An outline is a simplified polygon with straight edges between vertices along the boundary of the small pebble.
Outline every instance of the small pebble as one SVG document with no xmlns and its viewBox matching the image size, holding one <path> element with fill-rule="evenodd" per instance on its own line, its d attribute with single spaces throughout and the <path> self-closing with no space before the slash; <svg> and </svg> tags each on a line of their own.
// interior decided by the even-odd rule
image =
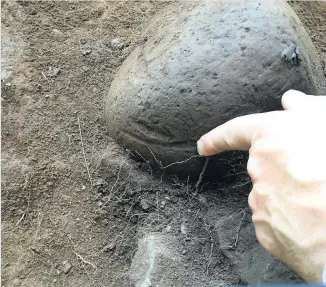
<svg viewBox="0 0 326 287">
<path fill-rule="evenodd" d="M 102 224 L 107 225 L 109 224 L 109 220 L 107 219 L 103 219 L 102 222 Z"/>
<path fill-rule="evenodd" d="M 115 243 L 114 241 L 110 243 L 103 247 L 103 251 L 105 252 L 112 251 L 116 246 L 116 241 Z"/>
<path fill-rule="evenodd" d="M 183 235 L 187 234 L 187 229 L 185 225 L 186 224 L 181 224 L 180 230 L 182 234 L 185 234 Z"/>
<path fill-rule="evenodd" d="M 149 200 L 143 199 L 142 199 L 140 203 L 141 206 L 143 210 L 147 211 L 151 206 L 150 205 L 148 201 Z"/>
<path fill-rule="evenodd" d="M 120 39 L 118 38 L 116 38 L 112 40 L 111 43 L 112 47 L 120 49 L 123 47 L 123 44 L 122 44 Z"/>
<path fill-rule="evenodd" d="M 57 76 L 61 71 L 61 70 L 60 68 L 50 67 L 49 68 L 48 73 L 49 77 L 53 77 L 52 78 Z"/>
<path fill-rule="evenodd" d="M 52 32 L 55 36 L 62 36 L 63 34 L 60 30 L 56 29 L 53 29 Z"/>
<path fill-rule="evenodd" d="M 205 196 L 200 194 L 198 198 L 199 202 L 205 205 L 207 204 L 207 201 Z"/>
<path fill-rule="evenodd" d="M 82 53 L 85 57 L 85 55 L 89 55 L 92 51 L 91 49 L 86 49 L 85 51 L 84 49 Z"/>
<path fill-rule="evenodd" d="M 66 274 L 68 274 L 70 271 L 71 270 L 72 266 L 68 261 L 64 261 L 63 264 L 63 266 L 62 271 Z"/>
<path fill-rule="evenodd" d="M 132 216 L 130 219 L 130 220 L 132 223 L 136 223 L 138 220 L 137 216 Z"/>
<path fill-rule="evenodd" d="M 97 187 L 101 186 L 105 186 L 109 184 L 102 178 L 98 178 L 94 184 L 93 182 L 93 186 Z"/>
</svg>

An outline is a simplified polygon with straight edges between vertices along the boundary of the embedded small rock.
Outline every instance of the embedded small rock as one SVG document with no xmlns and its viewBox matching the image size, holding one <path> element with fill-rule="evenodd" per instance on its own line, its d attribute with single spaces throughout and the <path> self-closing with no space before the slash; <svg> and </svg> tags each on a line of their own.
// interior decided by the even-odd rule
<svg viewBox="0 0 326 287">
<path fill-rule="evenodd" d="M 113 250 L 114 248 L 115 250 L 116 245 L 116 241 L 113 241 L 102 248 L 103 252 L 108 252 Z"/>
<path fill-rule="evenodd" d="M 63 270 L 64 274 L 68 274 L 70 271 L 72 267 L 72 266 L 68 261 L 64 261 L 63 263 L 62 272 Z"/>
<path fill-rule="evenodd" d="M 142 199 L 140 203 L 140 204 L 142 208 L 142 209 L 146 211 L 150 209 L 151 206 L 149 201 L 145 199 Z"/>
</svg>

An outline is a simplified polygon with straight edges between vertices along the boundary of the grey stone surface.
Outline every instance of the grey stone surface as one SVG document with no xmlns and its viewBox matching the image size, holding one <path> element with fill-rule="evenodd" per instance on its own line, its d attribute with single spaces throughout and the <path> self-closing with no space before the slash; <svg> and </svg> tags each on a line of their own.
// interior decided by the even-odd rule
<svg viewBox="0 0 326 287">
<path fill-rule="evenodd" d="M 166 236 L 159 234 L 149 234 L 139 241 L 138 249 L 133 259 L 130 271 L 130 277 L 135 287 L 164 286 L 171 286 L 171 283 L 176 283 L 181 284 L 182 281 L 178 282 L 178 279 L 182 280 L 182 275 L 184 274 L 184 270 L 180 270 L 180 265 L 181 259 L 176 248 L 176 243 L 172 236 Z"/>
<path fill-rule="evenodd" d="M 187 255 L 187 250 L 183 249 L 182 243 L 178 237 L 173 235 L 168 235 L 160 233 L 152 233 L 146 235 L 141 239 L 139 240 L 138 249 L 133 259 L 130 269 L 130 277 L 132 286 L 139 287 L 147 287 L 154 286 L 158 287 L 173 286 L 179 287 L 188 286 L 208 287 L 212 286 L 227 286 L 228 284 L 220 278 L 209 278 L 206 273 L 199 272 L 200 268 L 192 264 L 186 263 L 181 259 Z"/>
<path fill-rule="evenodd" d="M 244 211 L 234 212 L 227 216 L 223 216 L 216 221 L 215 228 L 220 246 L 221 250 L 228 258 L 234 267 L 235 271 L 244 283 L 250 285 L 288 283 L 292 283 L 303 282 L 300 278 L 284 264 L 276 259 L 264 249 L 258 242 L 255 235 L 254 227 L 251 221 L 251 215 L 249 210 Z"/>
<path fill-rule="evenodd" d="M 109 134 L 119 143 L 130 149 L 137 151 L 145 159 L 160 167 L 184 160 L 196 154 L 196 142 L 201 135 L 232 118 L 247 114 L 280 109 L 280 97 L 287 90 L 293 88 L 311 94 L 318 94 L 318 81 L 321 71 L 317 54 L 313 45 L 297 16 L 285 1 L 221 1 L 185 1 L 172 5 L 151 20 L 144 32 L 144 43 L 137 47 L 124 62 L 112 83 L 105 100 L 105 113 Z M 172 165 L 167 169 L 180 175 L 197 174 L 202 170 L 202 159 L 195 158 L 184 163 Z M 211 162 L 209 167 L 221 172 L 235 165 L 230 160 L 234 155 L 221 155 Z M 293 62 L 282 59 L 282 53 L 294 43 L 299 47 L 300 61 Z"/>
<path fill-rule="evenodd" d="M 24 46 L 21 40 L 15 36 L 3 25 L 1 32 L 1 80 L 4 81 L 8 79 L 12 74 L 15 65 L 19 60 L 19 58 L 21 54 L 21 50 L 22 50 Z"/>
</svg>

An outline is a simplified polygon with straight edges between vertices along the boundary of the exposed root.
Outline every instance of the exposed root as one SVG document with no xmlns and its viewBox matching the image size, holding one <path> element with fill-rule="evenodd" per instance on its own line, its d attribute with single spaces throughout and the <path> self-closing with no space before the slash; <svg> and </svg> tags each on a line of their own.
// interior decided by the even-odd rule
<svg viewBox="0 0 326 287">
<path fill-rule="evenodd" d="M 151 169 L 150 161 L 145 159 L 138 151 L 133 150 L 136 154 L 140 156 L 147 164 L 150 170 L 151 175 L 151 179 L 153 176 L 152 167 Z"/>
<path fill-rule="evenodd" d="M 121 174 L 122 167 L 125 163 L 129 156 L 129 151 L 127 155 L 125 158 L 121 163 L 119 169 L 116 181 L 115 182 L 111 188 L 109 195 L 109 199 L 113 196 L 115 192 L 113 192 L 114 187 L 116 186 L 120 178 L 120 174 Z"/>
<path fill-rule="evenodd" d="M 165 169 L 174 165 L 178 164 L 182 164 L 194 158 L 200 158 L 204 156 L 198 155 L 194 155 L 190 157 L 185 160 L 181 161 L 174 162 L 168 165 L 160 167 L 163 169 Z"/>
<path fill-rule="evenodd" d="M 94 264 L 89 261 L 85 259 L 79 254 L 78 254 L 74 244 L 70 236 L 68 237 L 70 241 L 73 248 L 73 252 L 76 256 L 83 264 L 87 264 L 91 266 L 92 266 L 92 268 L 96 270 L 97 268 Z"/>
<path fill-rule="evenodd" d="M 160 167 L 161 169 L 165 169 L 177 164 L 182 164 L 194 158 L 200 158 L 204 156 L 198 155 L 193 155 L 186 159 L 182 161 L 180 161 L 174 162 L 165 166 L 164 167 L 160 161 L 159 162 L 155 155 L 149 147 L 148 148 L 149 150 L 153 156 L 153 157 L 156 162 Z"/>
<path fill-rule="evenodd" d="M 206 276 L 208 276 L 209 269 L 211 262 L 211 260 L 213 252 L 214 243 L 212 241 L 211 243 L 210 254 L 208 259 L 208 263 L 206 269 Z"/>
<path fill-rule="evenodd" d="M 249 181 L 247 181 L 243 183 L 233 186 L 231 187 L 234 188 L 241 187 L 252 183 L 250 179 Z"/>
<path fill-rule="evenodd" d="M 74 251 L 73 252 L 76 256 L 77 258 L 81 260 L 84 264 L 87 264 L 91 266 L 95 269 L 97 269 L 97 268 L 94 264 L 89 261 L 84 259 L 81 255 Z"/>
<path fill-rule="evenodd" d="M 195 191 L 196 194 L 198 194 L 200 185 L 201 184 L 205 173 L 209 162 L 209 158 L 207 157 L 205 161 L 205 163 L 201 172 L 199 176 L 198 180 L 196 184 Z"/>
<path fill-rule="evenodd" d="M 242 226 L 243 221 L 245 217 L 245 214 L 244 210 L 241 210 L 243 214 L 243 215 L 240 221 L 238 228 L 236 237 L 235 241 L 233 245 L 233 248 L 236 248 L 238 243 L 240 230 Z"/>
<path fill-rule="evenodd" d="M 148 148 L 149 150 L 157 163 L 162 167 L 162 163 L 158 161 L 155 155 L 149 147 Z"/>
<path fill-rule="evenodd" d="M 240 221 L 237 231 L 236 238 L 233 244 L 225 247 L 221 247 L 223 248 L 228 249 L 235 249 L 237 247 L 239 238 L 239 235 L 243 222 L 244 219 L 246 214 L 245 213 L 245 212 L 242 208 L 241 210 L 243 214 L 243 215 Z"/>
</svg>

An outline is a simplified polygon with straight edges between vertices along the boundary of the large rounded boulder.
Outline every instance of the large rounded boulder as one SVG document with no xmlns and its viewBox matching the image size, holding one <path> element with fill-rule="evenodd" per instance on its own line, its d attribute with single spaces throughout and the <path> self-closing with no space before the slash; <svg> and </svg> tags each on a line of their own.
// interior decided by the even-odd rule
<svg viewBox="0 0 326 287">
<path fill-rule="evenodd" d="M 122 65 L 111 85 L 105 100 L 105 114 L 109 133 L 116 141 L 146 160 L 161 168 L 165 168 L 181 175 L 192 175 L 201 172 L 204 160 L 196 157 L 196 142 L 200 136 L 215 127 L 235 117 L 247 114 L 281 109 L 280 98 L 287 89 L 297 89 L 309 94 L 318 93 L 319 63 L 318 56 L 312 43 L 297 16 L 285 1 L 221 1 L 184 2 L 171 5 L 150 21 L 143 35 L 143 42 L 129 56 Z M 234 167 L 234 156 L 220 155 L 211 161 L 211 167 L 222 174 Z"/>
</svg>

